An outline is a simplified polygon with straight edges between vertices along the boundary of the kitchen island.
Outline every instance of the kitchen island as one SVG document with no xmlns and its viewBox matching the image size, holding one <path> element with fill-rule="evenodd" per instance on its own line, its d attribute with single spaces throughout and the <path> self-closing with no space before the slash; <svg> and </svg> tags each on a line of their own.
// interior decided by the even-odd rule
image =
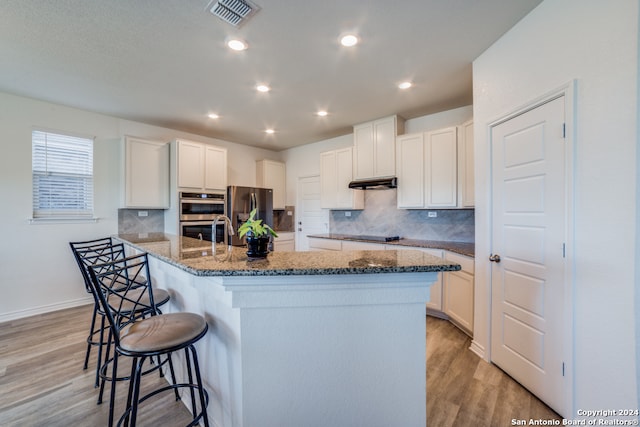
<svg viewBox="0 0 640 427">
<path fill-rule="evenodd" d="M 207 336 L 198 345 L 201 368 L 210 400 L 208 410 L 211 424 L 219 427 L 318 426 L 424 426 L 426 422 L 426 349 L 425 308 L 430 286 L 440 271 L 458 270 L 460 266 L 417 251 L 351 251 L 335 253 L 298 252 L 273 252 L 265 260 L 249 261 L 243 248 L 228 249 L 218 244 L 215 255 L 209 242 L 158 233 L 146 235 L 117 235 L 134 252 L 148 251 L 153 285 L 168 290 L 171 296 L 170 307 L 164 312 L 187 311 L 203 314 L 209 324 Z"/>
</svg>

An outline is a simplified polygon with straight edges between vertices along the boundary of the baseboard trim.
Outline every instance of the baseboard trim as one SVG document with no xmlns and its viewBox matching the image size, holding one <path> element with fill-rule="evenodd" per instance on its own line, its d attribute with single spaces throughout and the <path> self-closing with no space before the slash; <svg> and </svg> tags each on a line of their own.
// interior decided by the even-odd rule
<svg viewBox="0 0 640 427">
<path fill-rule="evenodd" d="M 486 360 L 485 355 L 485 351 L 484 347 L 474 340 L 472 340 L 469 350 L 471 351 L 483 359 Z"/>
<path fill-rule="evenodd" d="M 0 314 L 0 323 L 42 314 L 89 304 L 93 303 L 93 300 L 90 296 L 78 299 L 47 305 L 36 307 Z"/>
</svg>

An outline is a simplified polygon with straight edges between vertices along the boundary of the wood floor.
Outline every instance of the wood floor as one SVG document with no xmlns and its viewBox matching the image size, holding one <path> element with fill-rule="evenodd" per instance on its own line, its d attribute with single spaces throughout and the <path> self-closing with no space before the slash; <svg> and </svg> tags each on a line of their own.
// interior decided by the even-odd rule
<svg viewBox="0 0 640 427">
<path fill-rule="evenodd" d="M 106 426 L 108 404 L 96 405 L 98 390 L 93 388 L 95 359 L 95 351 L 88 370 L 82 370 L 86 334 L 91 312 L 90 305 L 0 324 L 0 426 Z M 488 364 L 469 351 L 470 339 L 446 321 L 427 317 L 427 416 L 429 427 L 460 426 L 511 426 L 511 419 L 561 419 L 556 414 L 495 366 Z M 140 426 L 163 426 L 186 425 L 191 415 L 169 393 L 159 399 L 152 399 L 139 414 Z M 144 383 L 149 387 L 155 387 L 165 381 L 154 374 L 145 377 Z M 117 408 L 121 410 L 126 389 L 122 383 L 118 388 Z"/>
</svg>

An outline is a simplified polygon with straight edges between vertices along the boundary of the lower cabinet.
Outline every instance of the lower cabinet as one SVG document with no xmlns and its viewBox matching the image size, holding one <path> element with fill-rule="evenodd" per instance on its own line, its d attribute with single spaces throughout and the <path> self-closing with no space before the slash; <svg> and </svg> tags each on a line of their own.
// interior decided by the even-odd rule
<svg viewBox="0 0 640 427">
<path fill-rule="evenodd" d="M 474 303 L 474 259 L 472 258 L 449 252 L 445 252 L 445 259 L 460 264 L 463 268 L 459 271 L 444 273 L 443 290 L 443 295 L 442 309 L 451 321 L 469 335 L 473 335 Z"/>
<path fill-rule="evenodd" d="M 449 320 L 467 334 L 472 336 L 473 332 L 474 306 L 474 258 L 443 250 L 435 249 L 354 241 L 317 238 L 309 238 L 309 247 L 311 251 L 372 250 L 420 250 L 436 257 L 457 263 L 461 265 L 461 271 L 439 273 L 437 279 L 431 287 L 430 292 L 430 299 L 426 306 L 427 314 Z"/>
<path fill-rule="evenodd" d="M 443 275 L 446 273 L 438 273 L 437 279 L 431 287 L 430 292 L 430 299 L 426 306 L 427 310 L 427 314 L 436 316 L 437 317 L 443 317 L 442 297 L 443 279 Z M 385 249 L 393 250 L 391 249 L 400 250 L 418 250 L 425 252 L 438 258 L 443 258 L 443 251 L 435 249 L 421 248 L 392 245 L 387 245 Z"/>
<path fill-rule="evenodd" d="M 284 251 L 295 251 L 295 232 L 278 232 L 278 237 L 274 241 L 274 250 L 279 252 Z"/>
</svg>

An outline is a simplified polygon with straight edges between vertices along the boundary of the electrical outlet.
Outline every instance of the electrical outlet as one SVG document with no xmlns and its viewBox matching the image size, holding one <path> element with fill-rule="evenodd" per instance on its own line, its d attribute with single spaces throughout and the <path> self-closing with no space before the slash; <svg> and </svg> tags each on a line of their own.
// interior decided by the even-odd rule
<svg viewBox="0 0 640 427">
<path fill-rule="evenodd" d="M 138 216 L 141 217 L 147 217 L 148 215 L 148 211 L 138 211 Z"/>
<path fill-rule="evenodd" d="M 428 213 L 428 217 L 431 218 L 436 218 L 437 216 L 437 212 L 433 211 L 429 211 Z"/>
<path fill-rule="evenodd" d="M 287 216 L 292 216 L 293 214 L 293 212 L 291 211 L 287 211 Z"/>
<path fill-rule="evenodd" d="M 349 211 L 345 211 L 345 217 L 351 217 L 351 212 Z"/>
</svg>

